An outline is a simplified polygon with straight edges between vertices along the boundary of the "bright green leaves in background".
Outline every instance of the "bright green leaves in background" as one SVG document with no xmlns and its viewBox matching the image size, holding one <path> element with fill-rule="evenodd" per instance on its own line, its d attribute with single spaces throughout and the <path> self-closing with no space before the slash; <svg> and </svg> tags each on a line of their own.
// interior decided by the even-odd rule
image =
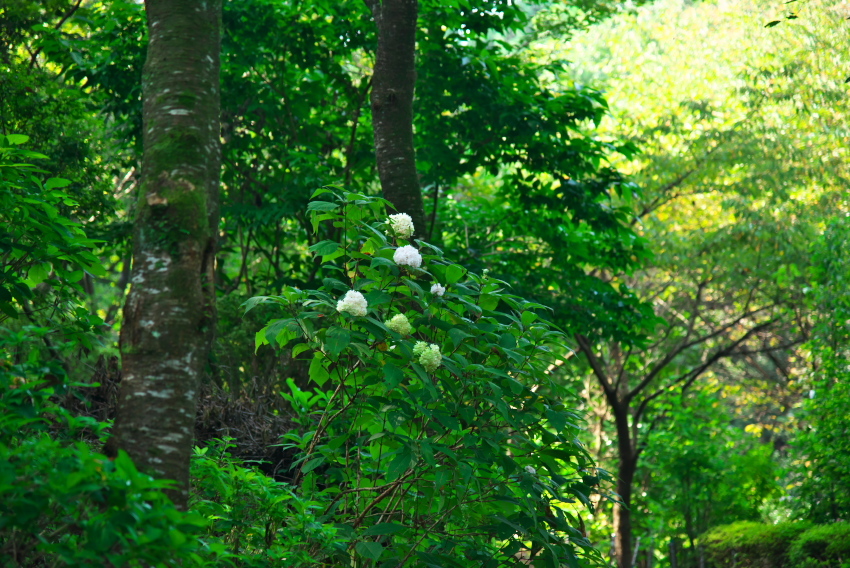
<svg viewBox="0 0 850 568">
<path fill-rule="evenodd" d="M 599 558 L 578 529 L 580 510 L 590 506 L 590 496 L 605 473 L 596 469 L 576 437 L 580 418 L 566 406 L 573 397 L 550 375 L 550 366 L 564 351 L 564 335 L 538 318 L 539 306 L 506 292 L 504 282 L 468 271 L 444 258 L 440 250 L 419 240 L 413 243 L 386 236 L 384 200 L 351 193 L 323 191 L 311 207 L 314 222 L 328 223 L 341 235 L 335 246 L 320 243 L 315 252 L 333 260 L 323 266 L 324 286 L 316 290 L 285 289 L 284 295 L 252 299 L 247 308 L 275 306 L 282 316 L 258 333 L 258 344 L 269 342 L 309 362 L 311 380 L 329 395 L 321 400 L 315 429 L 303 436 L 288 435 L 290 445 L 300 453 L 295 476 L 301 492 L 332 501 L 325 514 L 334 519 L 355 555 L 376 565 L 511 566 L 518 552 L 534 558 L 537 566 L 577 565 L 579 556 L 591 562 Z M 338 302 L 350 289 L 362 293 L 369 305 L 363 317 L 338 312 Z M 393 259 L 396 248 L 412 244 L 424 258 L 419 269 L 396 264 Z M 442 359 L 433 371 L 418 358 L 418 342 L 439 347 Z M 393 331 L 385 322 L 403 313 L 413 327 L 410 336 Z M 443 296 L 430 292 L 434 283 L 447 287 Z"/>
<path fill-rule="evenodd" d="M 811 341 L 808 346 L 814 365 L 803 406 L 803 418 L 808 426 L 795 442 L 792 454 L 794 458 L 793 475 L 790 492 L 795 498 L 794 511 L 816 522 L 832 522 L 846 519 L 850 511 L 850 422 L 847 411 L 850 400 L 850 297 L 847 292 L 850 285 L 850 225 L 844 217 L 832 222 L 814 248 L 813 291 L 810 297 L 817 314 Z"/>
</svg>

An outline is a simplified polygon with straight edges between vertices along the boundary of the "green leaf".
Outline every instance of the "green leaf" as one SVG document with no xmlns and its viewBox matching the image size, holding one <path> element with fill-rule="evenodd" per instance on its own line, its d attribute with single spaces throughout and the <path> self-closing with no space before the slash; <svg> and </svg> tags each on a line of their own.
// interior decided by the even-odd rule
<svg viewBox="0 0 850 568">
<path fill-rule="evenodd" d="M 268 325 L 260 330 L 255 334 L 255 352 L 256 354 L 260 346 L 269 344 L 269 341 L 266 335 L 266 331 L 268 330 Z"/>
<path fill-rule="evenodd" d="M 448 430 L 461 430 L 461 426 L 457 419 L 453 416 L 440 411 L 434 411 L 433 415 L 435 419 L 439 422 Z"/>
<path fill-rule="evenodd" d="M 482 309 L 490 311 L 494 310 L 498 305 L 500 300 L 498 296 L 491 294 L 484 294 L 480 296 L 479 302 L 478 302 Z"/>
<path fill-rule="evenodd" d="M 402 370 L 391 363 L 386 363 L 383 368 L 384 374 L 384 382 L 388 390 L 394 389 L 403 379 L 404 375 Z"/>
<path fill-rule="evenodd" d="M 448 284 L 454 284 L 460 280 L 466 272 L 465 268 L 461 266 L 456 264 L 452 264 L 447 267 L 446 272 L 446 279 Z"/>
<path fill-rule="evenodd" d="M 521 321 L 524 326 L 528 326 L 538 319 L 538 315 L 533 312 L 529 311 L 523 311 L 521 317 Z"/>
<path fill-rule="evenodd" d="M 546 409 L 546 416 L 549 421 L 550 425 L 554 428 L 557 433 L 562 433 L 565 428 L 567 423 L 567 419 L 563 413 L 555 411 L 551 409 Z"/>
<path fill-rule="evenodd" d="M 45 190 L 50 190 L 52 189 L 65 187 L 71 184 L 71 181 L 66 179 L 60 178 L 49 178 L 44 185 Z"/>
<path fill-rule="evenodd" d="M 317 211 L 332 211 L 338 209 L 339 205 L 335 203 L 323 201 L 311 201 L 308 205 L 307 210 L 308 212 Z"/>
<path fill-rule="evenodd" d="M 329 379 L 329 373 L 324 366 L 323 362 L 325 359 L 324 355 L 320 352 L 316 352 L 309 368 L 308 374 L 310 379 L 316 383 L 320 387 Z"/>
<path fill-rule="evenodd" d="M 310 198 L 312 200 L 314 199 L 319 195 L 326 193 L 332 193 L 331 189 L 330 189 L 326 187 L 320 187 L 314 191 Z"/>
<path fill-rule="evenodd" d="M 364 557 L 374 561 L 378 561 L 383 553 L 384 548 L 380 543 L 372 542 L 359 542 L 354 546 L 357 553 Z"/>
<path fill-rule="evenodd" d="M 334 241 L 328 240 L 323 240 L 309 247 L 309 250 L 315 254 L 323 257 L 328 256 L 336 252 L 339 247 L 339 243 Z"/>
<path fill-rule="evenodd" d="M 18 145 L 25 144 L 29 140 L 29 136 L 20 134 L 6 134 L 6 139 L 10 144 L 14 145 Z"/>
<path fill-rule="evenodd" d="M 291 358 L 296 359 L 298 355 L 308 350 L 312 347 L 307 343 L 299 343 L 292 348 Z"/>
<path fill-rule="evenodd" d="M 464 339 L 470 338 L 474 337 L 458 328 L 453 328 L 448 331 L 449 336 L 451 339 L 455 347 L 459 347 L 462 343 Z"/>
<path fill-rule="evenodd" d="M 512 349 L 517 347 L 516 339 L 513 334 L 509 333 L 502 333 L 499 339 L 499 345 L 505 348 Z"/>
<path fill-rule="evenodd" d="M 301 470 L 302 474 L 306 474 L 315 469 L 321 465 L 326 461 L 324 456 L 320 456 L 309 461 L 302 466 Z"/>
<path fill-rule="evenodd" d="M 326 332 L 325 339 L 325 346 L 332 355 L 337 356 L 347 347 L 350 342 L 350 332 L 346 329 L 338 327 L 332 327 Z"/>
<path fill-rule="evenodd" d="M 371 260 L 370 268 L 374 268 L 380 266 L 384 266 L 395 267 L 396 265 L 392 260 L 385 258 L 376 256 Z"/>
<path fill-rule="evenodd" d="M 33 287 L 45 281 L 48 277 L 52 266 L 48 263 L 41 263 L 30 268 L 27 277 L 27 284 Z"/>
<path fill-rule="evenodd" d="M 393 481 L 405 473 L 415 460 L 409 448 L 405 446 L 401 450 L 390 463 L 387 468 L 386 477 L 387 481 Z"/>
</svg>

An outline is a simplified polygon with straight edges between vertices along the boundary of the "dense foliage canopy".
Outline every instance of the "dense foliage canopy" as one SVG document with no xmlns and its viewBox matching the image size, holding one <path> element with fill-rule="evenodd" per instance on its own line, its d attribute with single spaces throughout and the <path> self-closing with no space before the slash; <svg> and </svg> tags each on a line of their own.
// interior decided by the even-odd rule
<svg viewBox="0 0 850 568">
<path fill-rule="evenodd" d="M 616 2 L 597 0 L 312 2 L 240 0 L 210 4 L 202 39 L 180 46 L 211 66 L 157 76 L 158 24 L 182 26 L 173 10 L 192 9 L 193 0 L 100 2 L 11 0 L 0 7 L 0 556 L 8 565 L 475 566 L 636 566 L 836 566 L 846 561 L 850 487 L 847 262 L 847 12 L 822 0 L 773 6 L 751 0 Z M 379 75 L 394 48 L 391 19 L 400 11 L 416 18 L 412 65 L 397 75 Z M 413 131 L 413 147 L 396 154 L 415 167 L 415 183 L 390 187 L 386 129 Z M 127 416 L 179 415 L 185 426 L 165 425 L 152 452 Z M 387 111 L 413 86 L 413 114 L 400 126 Z M 171 452 L 179 453 L 180 475 L 162 474 Z"/>
</svg>

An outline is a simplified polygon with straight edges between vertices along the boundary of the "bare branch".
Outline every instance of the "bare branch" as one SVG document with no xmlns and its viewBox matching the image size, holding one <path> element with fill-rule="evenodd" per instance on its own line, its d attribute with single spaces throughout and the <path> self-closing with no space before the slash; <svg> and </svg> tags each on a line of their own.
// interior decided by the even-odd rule
<svg viewBox="0 0 850 568">
<path fill-rule="evenodd" d="M 746 312 L 712 332 L 696 338 L 690 341 L 686 341 L 673 348 L 665 357 L 655 364 L 653 368 L 636 387 L 631 390 L 627 396 L 627 401 L 636 396 L 650 384 L 663 369 L 667 367 L 678 355 L 687 349 L 696 345 L 703 343 L 720 335 L 737 325 L 742 321 L 761 312 L 775 307 L 775 303 L 757 309 Z"/>
</svg>

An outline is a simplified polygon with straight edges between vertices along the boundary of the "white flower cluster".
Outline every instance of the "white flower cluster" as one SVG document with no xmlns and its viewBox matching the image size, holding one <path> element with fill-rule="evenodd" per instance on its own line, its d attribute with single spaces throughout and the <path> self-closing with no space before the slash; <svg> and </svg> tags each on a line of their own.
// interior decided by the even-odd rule
<svg viewBox="0 0 850 568">
<path fill-rule="evenodd" d="M 530 474 L 532 475 L 536 475 L 536 473 L 537 473 L 535 468 L 531 466 L 525 466 L 525 471 Z"/>
<path fill-rule="evenodd" d="M 403 213 L 390 215 L 388 222 L 394 234 L 399 237 L 407 239 L 413 235 L 414 231 L 414 226 L 410 215 Z"/>
<path fill-rule="evenodd" d="M 439 346 L 436 344 L 429 344 L 423 341 L 419 341 L 414 345 L 413 352 L 414 356 L 425 369 L 427 371 L 432 373 L 442 364 L 442 357 Z"/>
<path fill-rule="evenodd" d="M 413 329 L 407 317 L 403 314 L 398 314 L 384 323 L 390 329 L 403 336 L 410 335 Z"/>
<path fill-rule="evenodd" d="M 422 257 L 415 247 L 408 245 L 397 248 L 394 254 L 393 259 L 395 263 L 401 266 L 409 266 L 415 268 L 419 268 L 422 263 Z"/>
<path fill-rule="evenodd" d="M 362 293 L 353 290 L 349 290 L 342 299 L 339 300 L 337 304 L 337 311 L 341 313 L 346 312 L 354 316 L 362 317 L 366 315 L 368 305 L 366 300 Z"/>
<path fill-rule="evenodd" d="M 446 288 L 438 283 L 434 283 L 430 289 L 431 293 L 435 295 L 435 296 L 442 297 L 446 291 Z"/>
</svg>

